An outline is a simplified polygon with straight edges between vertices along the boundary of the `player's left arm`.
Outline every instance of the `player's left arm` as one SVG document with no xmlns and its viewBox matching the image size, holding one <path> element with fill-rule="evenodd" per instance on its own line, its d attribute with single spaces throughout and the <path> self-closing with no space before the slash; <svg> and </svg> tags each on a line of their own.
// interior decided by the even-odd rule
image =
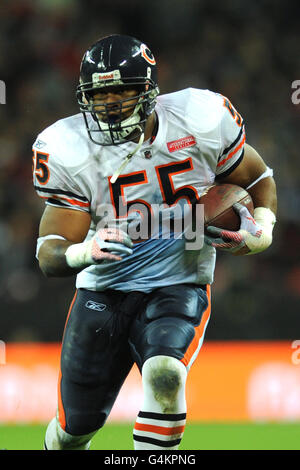
<svg viewBox="0 0 300 470">
<path fill-rule="evenodd" d="M 272 173 L 256 150 L 246 143 L 244 146 L 244 155 L 240 164 L 228 175 L 218 179 L 218 183 L 224 183 L 235 184 L 247 189 L 253 200 L 254 206 L 254 217 L 252 218 L 249 212 L 245 207 L 238 205 L 235 206 L 235 210 L 239 213 L 241 220 L 240 230 L 237 232 L 232 232 L 213 227 L 209 229 L 209 233 L 216 239 L 209 243 L 217 248 L 224 249 L 231 252 L 236 255 L 252 254 L 262 252 L 271 245 L 273 228 L 276 220 L 277 202 L 276 185 Z"/>
<path fill-rule="evenodd" d="M 255 207 L 262 207 L 269 208 L 275 215 L 277 211 L 277 202 L 276 185 L 274 179 L 271 175 L 260 179 L 260 177 L 266 174 L 267 166 L 262 158 L 255 149 L 248 144 L 244 144 L 244 157 L 240 164 L 227 176 L 218 180 L 219 183 L 224 183 L 235 184 L 247 189 L 252 198 Z M 254 182 L 255 184 L 251 186 Z"/>
</svg>

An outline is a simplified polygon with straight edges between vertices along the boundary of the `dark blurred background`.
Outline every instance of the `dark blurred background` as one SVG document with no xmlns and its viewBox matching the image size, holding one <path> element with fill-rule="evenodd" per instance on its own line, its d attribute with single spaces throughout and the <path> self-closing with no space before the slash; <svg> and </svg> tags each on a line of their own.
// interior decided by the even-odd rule
<svg viewBox="0 0 300 470">
<path fill-rule="evenodd" d="M 300 105 L 292 103 L 292 82 L 300 78 L 300 63 L 299 2 L 276 0 L 230 0 L 222 2 L 207 0 L 152 0 L 148 2 L 139 0 L 2 0 L 0 6 L 0 79 L 6 82 L 6 103 L 0 106 L 0 338 L 5 341 L 60 341 L 69 304 L 74 293 L 74 278 L 48 280 L 40 273 L 35 257 L 35 244 L 43 205 L 34 192 L 31 181 L 31 146 L 39 132 L 58 119 L 78 112 L 75 94 L 81 57 L 89 45 L 104 35 L 118 33 L 133 35 L 147 43 L 158 60 L 161 94 L 187 87 L 208 88 L 228 96 L 245 120 L 248 143 L 254 146 L 273 170 L 278 189 L 279 210 L 273 245 L 266 252 L 256 256 L 239 258 L 219 254 L 213 289 L 213 313 L 206 335 L 206 339 L 296 339 L 300 333 L 300 268 L 299 249 L 300 245 L 299 184 L 300 175 L 299 134 Z"/>
</svg>

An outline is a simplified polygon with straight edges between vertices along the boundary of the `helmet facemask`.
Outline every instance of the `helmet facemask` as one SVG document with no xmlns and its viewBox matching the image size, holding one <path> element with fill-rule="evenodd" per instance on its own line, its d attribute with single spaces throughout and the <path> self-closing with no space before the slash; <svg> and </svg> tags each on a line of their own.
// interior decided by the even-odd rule
<svg viewBox="0 0 300 470">
<path fill-rule="evenodd" d="M 102 145 L 118 145 L 130 141 L 138 139 L 144 132 L 147 119 L 154 109 L 155 103 L 155 99 L 159 92 L 158 88 L 150 78 L 145 80 L 138 77 L 129 79 L 117 80 L 107 80 L 99 82 L 80 83 L 77 89 L 77 97 L 81 112 L 83 113 L 88 133 L 90 138 L 94 143 Z M 136 90 L 137 94 L 114 102 L 104 103 L 104 101 L 98 103 L 93 97 L 98 93 L 110 91 L 117 92 L 120 88 L 123 90 L 127 89 Z M 87 119 L 89 113 L 93 119 Z"/>
</svg>

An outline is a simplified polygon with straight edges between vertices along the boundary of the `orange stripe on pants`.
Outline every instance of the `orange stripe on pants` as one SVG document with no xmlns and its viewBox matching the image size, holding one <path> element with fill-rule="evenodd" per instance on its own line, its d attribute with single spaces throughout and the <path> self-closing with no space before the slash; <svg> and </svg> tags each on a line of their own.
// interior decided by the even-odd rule
<svg viewBox="0 0 300 470">
<path fill-rule="evenodd" d="M 206 288 L 208 301 L 208 305 L 206 309 L 203 313 L 201 321 L 199 325 L 195 329 L 195 335 L 184 356 L 181 361 L 187 368 L 194 354 L 197 350 L 200 342 L 204 334 L 207 323 L 210 317 L 211 309 L 211 286 L 207 284 Z"/>
<path fill-rule="evenodd" d="M 61 369 L 59 370 L 58 387 L 58 419 L 61 427 L 65 431 L 66 423 L 65 413 L 62 401 L 61 392 L 61 382 L 62 376 Z M 77 289 L 70 305 L 66 321 L 64 331 L 65 329 L 71 312 L 77 296 Z"/>
</svg>

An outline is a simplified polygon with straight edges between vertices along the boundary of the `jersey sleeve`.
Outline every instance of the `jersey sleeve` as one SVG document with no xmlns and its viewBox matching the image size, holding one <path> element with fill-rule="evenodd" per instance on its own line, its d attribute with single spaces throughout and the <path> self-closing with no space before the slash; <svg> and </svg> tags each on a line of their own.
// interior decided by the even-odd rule
<svg viewBox="0 0 300 470">
<path fill-rule="evenodd" d="M 45 201 L 46 205 L 77 210 L 86 212 L 90 212 L 90 202 L 87 196 L 83 192 L 77 182 L 71 176 L 62 163 L 62 159 L 57 155 L 57 151 L 52 143 L 48 143 L 44 136 L 37 138 L 32 148 L 33 152 L 33 184 L 38 196 Z"/>
<path fill-rule="evenodd" d="M 216 169 L 216 178 L 224 177 L 231 173 L 236 168 L 243 158 L 244 152 L 244 146 L 246 138 L 243 119 L 226 97 L 221 96 L 223 103 L 223 111 L 222 118 L 220 122 L 220 155 L 219 153 Z"/>
</svg>

